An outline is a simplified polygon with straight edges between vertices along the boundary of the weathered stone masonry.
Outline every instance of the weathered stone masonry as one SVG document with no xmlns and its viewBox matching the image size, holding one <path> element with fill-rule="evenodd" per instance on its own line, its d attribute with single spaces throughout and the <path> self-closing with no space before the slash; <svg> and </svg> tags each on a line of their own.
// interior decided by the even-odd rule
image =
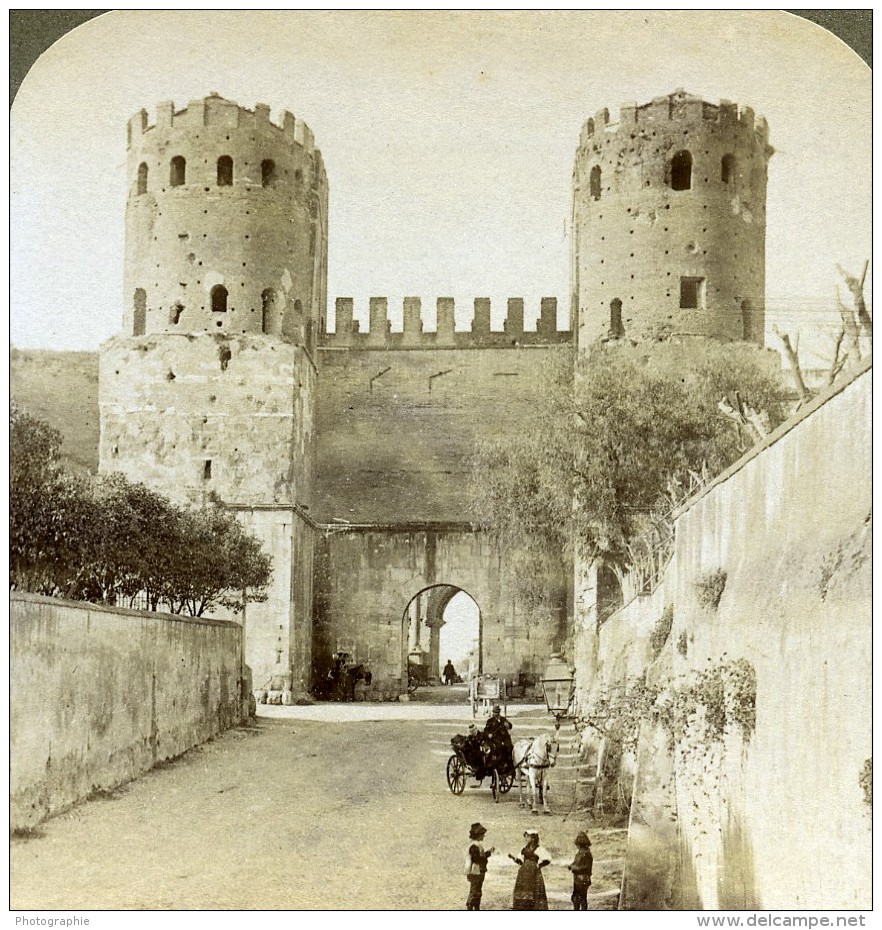
<svg viewBox="0 0 882 930">
<path fill-rule="evenodd" d="M 762 343 L 764 335 L 766 189 L 768 160 L 774 150 L 768 145 L 768 125 L 749 108 L 725 101 L 716 106 L 679 90 L 643 105 L 622 106 L 619 123 L 611 122 L 608 109 L 601 110 L 582 127 L 573 175 L 572 314 L 578 317 L 578 339 L 581 347 L 606 336 L 639 338 L 671 333 Z"/>
<path fill-rule="evenodd" d="M 490 300 L 477 297 L 470 331 L 455 331 L 453 299 L 438 297 L 436 331 L 425 331 L 420 298 L 405 297 L 402 332 L 392 332 L 386 298 L 371 298 L 366 330 L 355 319 L 352 299 L 337 299 L 335 333 L 326 332 L 328 181 L 309 127 L 287 112 L 276 126 L 262 103 L 249 110 L 213 94 L 176 112 L 172 103 L 159 104 L 153 126 L 143 110 L 129 122 L 123 333 L 102 346 L 100 377 L 100 470 L 122 472 L 180 500 L 198 502 L 213 494 L 238 513 L 274 557 L 274 575 L 268 601 L 247 607 L 245 642 L 256 687 L 280 679 L 295 692 L 309 689 L 314 669 L 342 642 L 366 651 L 380 676 L 402 679 L 407 664 L 403 613 L 421 585 L 456 585 L 475 597 L 480 607 L 485 669 L 511 675 L 537 670 L 571 611 L 572 562 L 564 558 L 546 581 L 545 617 L 516 604 L 505 577 L 505 558 L 473 529 L 467 461 L 478 439 L 505 438 L 527 428 L 545 371 L 543 360 L 577 342 L 583 349 L 599 338 L 673 333 L 762 342 L 766 163 L 771 153 L 765 123 L 732 103 L 713 106 L 679 91 L 641 107 L 625 107 L 617 127 L 604 110 L 582 128 L 574 176 L 572 331 L 558 331 L 556 299 L 543 298 L 535 330 L 524 329 L 524 300 L 510 298 L 503 330 L 491 330 Z M 448 553 L 445 572 L 427 571 L 441 550 Z"/>
</svg>

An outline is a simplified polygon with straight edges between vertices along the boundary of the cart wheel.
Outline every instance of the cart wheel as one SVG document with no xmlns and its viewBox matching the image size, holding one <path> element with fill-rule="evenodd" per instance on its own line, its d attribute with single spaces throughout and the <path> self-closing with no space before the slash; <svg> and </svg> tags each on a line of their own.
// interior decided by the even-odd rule
<svg viewBox="0 0 882 930">
<path fill-rule="evenodd" d="M 500 777 L 499 786 L 499 791 L 501 794 L 505 794 L 509 792 L 513 786 L 515 774 L 513 770 L 511 770 Z"/>
<path fill-rule="evenodd" d="M 466 784 L 466 774 L 464 765 L 457 755 L 453 755 L 448 759 L 447 770 L 447 780 L 450 791 L 456 795 L 462 794 Z"/>
</svg>

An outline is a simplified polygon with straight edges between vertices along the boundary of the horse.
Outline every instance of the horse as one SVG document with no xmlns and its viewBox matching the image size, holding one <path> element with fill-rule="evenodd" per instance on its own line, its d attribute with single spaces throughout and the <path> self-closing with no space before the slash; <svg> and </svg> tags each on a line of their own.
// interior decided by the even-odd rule
<svg viewBox="0 0 882 930">
<path fill-rule="evenodd" d="M 548 770 L 554 766 L 559 750 L 557 731 L 552 734 L 544 733 L 540 736 L 522 739 L 515 743 L 513 750 L 513 762 L 518 781 L 520 806 L 525 807 L 524 792 L 524 774 L 529 779 L 532 799 L 532 813 L 538 816 L 537 800 L 541 803 L 545 814 L 551 814 L 547 803 L 548 781 Z"/>
<path fill-rule="evenodd" d="M 345 660 L 336 660 L 334 666 L 328 669 L 324 675 L 316 675 L 313 692 L 319 700 L 353 701 L 356 684 L 363 679 L 367 685 L 371 684 L 372 674 L 368 667 L 362 664 L 352 665 L 345 664 Z"/>
<path fill-rule="evenodd" d="M 346 667 L 345 672 L 345 695 L 342 700 L 353 701 L 355 697 L 355 689 L 358 682 L 364 680 L 366 685 L 370 685 L 372 681 L 372 673 L 366 665 L 360 664 Z"/>
</svg>

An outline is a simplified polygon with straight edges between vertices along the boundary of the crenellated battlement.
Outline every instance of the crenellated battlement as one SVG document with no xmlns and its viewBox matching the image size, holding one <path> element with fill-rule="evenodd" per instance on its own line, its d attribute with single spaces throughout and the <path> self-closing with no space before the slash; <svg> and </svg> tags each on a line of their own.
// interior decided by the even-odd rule
<svg viewBox="0 0 882 930">
<path fill-rule="evenodd" d="M 628 104 L 620 106 L 619 122 L 611 121 L 609 109 L 603 108 L 583 124 L 578 147 L 587 147 L 616 135 L 631 139 L 636 130 L 650 128 L 663 128 L 675 122 L 680 128 L 716 126 L 720 131 L 738 131 L 753 135 L 758 145 L 767 146 L 769 132 L 766 120 L 761 117 L 757 119 L 752 108 L 723 100 L 717 105 L 687 93 L 682 89 L 677 89 L 671 94 L 654 98 L 651 102 L 642 105 Z"/>
<path fill-rule="evenodd" d="M 301 148 L 308 154 L 321 156 L 315 147 L 313 132 L 305 122 L 286 110 L 282 113 L 280 123 L 271 121 L 269 104 L 257 103 L 252 111 L 216 94 L 212 94 L 207 97 L 190 101 L 185 109 L 176 110 L 173 101 L 165 101 L 157 104 L 154 122 L 150 124 L 147 109 L 142 109 L 128 121 L 128 147 L 139 145 L 141 137 L 154 131 L 162 132 L 174 129 L 188 131 L 204 128 L 246 130 L 276 134 L 280 142 Z"/>
<path fill-rule="evenodd" d="M 455 329 L 455 303 L 452 297 L 438 297 L 436 304 L 436 331 L 425 331 L 422 315 L 422 300 L 418 297 L 405 297 L 403 301 L 403 331 L 393 332 L 388 314 L 388 300 L 384 297 L 371 297 L 369 303 L 369 324 L 367 330 L 362 330 L 360 322 L 354 317 L 354 302 L 352 298 L 336 298 L 336 331 L 320 335 L 320 348 L 389 349 L 436 348 L 482 348 L 563 344 L 571 342 L 573 337 L 570 329 L 559 330 L 557 324 L 557 298 L 542 298 L 535 330 L 524 330 L 524 298 L 509 298 L 503 330 L 491 330 L 491 302 L 489 298 L 475 298 L 473 319 L 469 330 Z"/>
</svg>

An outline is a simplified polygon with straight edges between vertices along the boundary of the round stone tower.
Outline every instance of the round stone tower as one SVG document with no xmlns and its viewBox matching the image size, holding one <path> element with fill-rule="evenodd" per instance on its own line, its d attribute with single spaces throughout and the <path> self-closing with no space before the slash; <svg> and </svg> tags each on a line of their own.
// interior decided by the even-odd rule
<svg viewBox="0 0 882 930">
<path fill-rule="evenodd" d="M 764 341 L 765 245 L 767 165 L 773 150 L 768 144 L 768 128 L 764 119 L 755 120 L 753 110 L 724 101 L 715 106 L 679 90 L 641 106 L 623 106 L 618 124 L 612 121 L 604 108 L 583 125 L 575 160 L 573 213 L 572 312 L 578 323 L 578 344 L 584 349 L 600 338 L 648 339 L 694 335 L 726 340 Z"/>
<path fill-rule="evenodd" d="M 128 181 L 123 333 L 133 336 L 161 333 L 267 334 L 312 348 L 318 333 L 325 328 L 328 178 L 307 124 L 285 112 L 280 127 L 270 121 L 270 107 L 259 103 L 252 112 L 213 93 L 176 112 L 172 102 L 159 104 L 155 126 L 150 124 L 143 110 L 128 123 Z"/>
</svg>

